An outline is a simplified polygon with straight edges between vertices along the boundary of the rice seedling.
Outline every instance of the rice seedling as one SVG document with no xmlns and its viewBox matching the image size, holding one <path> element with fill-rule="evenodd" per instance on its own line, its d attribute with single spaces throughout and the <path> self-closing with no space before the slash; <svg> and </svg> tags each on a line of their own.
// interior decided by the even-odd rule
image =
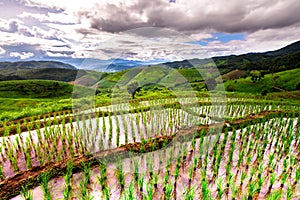
<svg viewBox="0 0 300 200">
<path fill-rule="evenodd" d="M 51 200 L 52 199 L 51 194 L 48 183 L 49 183 L 50 179 L 50 177 L 49 172 L 46 172 L 40 175 L 42 176 L 40 178 L 42 189 L 44 195 L 44 199 L 49 200 Z"/>
<path fill-rule="evenodd" d="M 71 199 L 71 194 L 72 190 L 71 186 L 71 182 L 73 167 L 73 163 L 69 162 L 67 165 L 67 169 L 65 174 L 64 176 L 65 188 L 63 192 L 64 199 L 67 200 Z"/>
<path fill-rule="evenodd" d="M 82 178 L 80 182 L 80 196 L 81 194 L 80 198 L 83 200 L 89 200 L 93 198 L 91 197 L 88 189 L 88 187 L 89 183 L 90 185 L 91 169 L 90 163 L 84 163 L 84 162 L 82 163 L 83 173 Z"/>
<path fill-rule="evenodd" d="M 220 199 L 221 199 L 224 192 L 223 183 L 223 182 L 222 178 L 218 178 L 216 182 L 217 188 L 217 193 L 218 191 L 217 198 Z"/>
<path fill-rule="evenodd" d="M 123 197 L 123 200 L 133 200 L 137 199 L 135 197 L 134 187 L 132 182 L 130 182 L 128 189 L 127 188 Z M 147 198 L 147 195 L 145 198 L 146 200 L 150 198 Z M 152 200 L 152 198 L 150 199 Z"/>
<path fill-rule="evenodd" d="M 23 185 L 20 194 L 21 192 L 21 197 L 25 200 L 33 200 L 33 194 L 31 190 L 30 191 L 27 184 L 26 184 L 24 185 Z"/>
</svg>

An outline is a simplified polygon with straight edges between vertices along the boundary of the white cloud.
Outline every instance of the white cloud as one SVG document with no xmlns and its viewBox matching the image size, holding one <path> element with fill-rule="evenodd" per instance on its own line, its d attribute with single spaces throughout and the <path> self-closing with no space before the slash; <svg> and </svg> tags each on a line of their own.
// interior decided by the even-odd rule
<svg viewBox="0 0 300 200">
<path fill-rule="evenodd" d="M 19 19 L 15 19 L 7 20 L 1 19 L 0 25 L 1 23 L 0 31 L 2 31 L 10 33 L 14 33 L 18 32 L 19 27 L 22 22 L 23 21 L 17 20 Z"/>
<path fill-rule="evenodd" d="M 12 57 L 19 57 L 21 60 L 29 58 L 34 56 L 35 55 L 31 52 L 11 52 L 9 55 Z"/>
<path fill-rule="evenodd" d="M 249 34 L 245 39 L 245 41 L 236 40 L 225 43 L 217 42 L 213 42 L 208 44 L 208 49 L 210 48 L 211 55 L 222 55 L 237 54 L 241 54 L 251 52 L 263 52 L 267 51 L 276 50 L 297 41 L 299 41 L 299 37 L 300 23 L 293 26 L 286 27 L 283 29 L 272 29 L 260 30 Z"/>
<path fill-rule="evenodd" d="M 6 50 L 0 47 L 0 55 L 4 54 L 6 51 Z"/>
<path fill-rule="evenodd" d="M 68 57 L 71 55 L 64 53 L 58 53 L 46 52 L 46 55 L 50 57 Z"/>
<path fill-rule="evenodd" d="M 26 18 L 30 19 L 34 19 L 41 22 L 42 23 L 49 23 L 68 24 L 72 24 L 77 23 L 78 20 L 76 16 L 75 15 L 71 15 L 67 13 L 63 12 L 64 13 L 46 13 L 48 14 L 34 13 L 24 12 L 16 16 L 20 17 L 18 18 L 26 19 Z"/>
</svg>

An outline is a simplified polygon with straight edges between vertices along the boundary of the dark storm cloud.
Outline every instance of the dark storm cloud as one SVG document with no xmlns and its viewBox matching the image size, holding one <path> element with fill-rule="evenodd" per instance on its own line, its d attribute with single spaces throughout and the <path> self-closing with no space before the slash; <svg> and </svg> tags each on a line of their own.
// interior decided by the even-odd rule
<svg viewBox="0 0 300 200">
<path fill-rule="evenodd" d="M 261 29 L 280 28 L 290 26 L 300 22 L 300 4 L 298 0 L 284 1 L 274 0 L 276 1 L 253 1 L 245 3 L 245 1 L 229 0 L 225 3 L 222 1 L 211 2 L 213 6 L 209 7 L 209 4 L 205 4 L 198 1 L 193 1 L 195 6 L 187 10 L 184 4 L 173 7 L 176 4 L 163 0 L 153 0 L 151 1 L 139 0 L 132 5 L 127 6 L 123 4 L 117 6 L 110 3 L 104 7 L 95 8 L 94 12 L 86 11 L 78 13 L 80 18 L 88 18 L 92 28 L 107 32 L 116 33 L 125 31 L 136 28 L 147 27 L 161 27 L 170 28 L 187 33 L 191 33 L 204 30 L 211 30 L 219 32 L 226 32 L 230 33 L 239 32 L 254 32 Z M 104 10 L 107 16 L 103 17 Z"/>
<path fill-rule="evenodd" d="M 142 21 L 139 16 L 134 15 L 135 13 L 148 15 L 149 9 L 154 7 L 158 9 L 157 11 L 161 10 L 166 4 L 162 1 L 158 0 L 146 1 L 139 1 L 135 4 L 129 7 L 123 5 L 117 6 L 113 4 L 107 4 L 104 9 L 109 17 L 103 18 L 100 9 L 96 8 L 94 12 L 86 11 L 80 12 L 78 13 L 79 17 L 85 17 L 89 19 L 91 24 L 91 28 L 97 29 L 102 31 L 116 33 L 126 31 L 132 29 L 151 26 L 155 25 L 153 20 Z M 99 10 L 100 12 L 96 12 Z M 156 24 L 159 25 L 159 23 Z"/>
<path fill-rule="evenodd" d="M 144 22 L 136 23 L 137 20 L 134 19 L 129 16 L 126 16 L 126 18 L 118 17 L 115 19 L 108 19 L 108 20 L 101 18 L 99 19 L 95 18 L 91 19 L 91 28 L 92 28 L 107 32 L 117 33 L 125 31 L 132 29 L 149 26 L 148 23 L 142 23 Z"/>
</svg>

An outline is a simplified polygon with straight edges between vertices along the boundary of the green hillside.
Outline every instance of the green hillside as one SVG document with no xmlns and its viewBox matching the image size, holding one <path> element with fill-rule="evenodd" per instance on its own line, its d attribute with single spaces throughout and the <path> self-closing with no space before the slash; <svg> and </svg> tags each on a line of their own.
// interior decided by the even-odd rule
<svg viewBox="0 0 300 200">
<path fill-rule="evenodd" d="M 296 68 L 298 69 L 288 70 L 272 74 L 268 74 L 266 75 L 260 80 L 256 82 L 252 82 L 251 77 L 237 79 L 235 80 L 229 80 L 224 83 L 225 87 L 226 87 L 227 91 L 237 92 L 250 93 L 263 93 L 261 92 L 265 90 L 268 92 L 292 91 L 296 90 L 296 87 L 299 82 L 300 72 L 300 68 Z"/>
<path fill-rule="evenodd" d="M 56 81 L 42 80 L 15 80 L 13 81 L 0 81 L 0 122 L 7 120 L 16 119 L 27 116 L 33 116 L 51 112 L 64 110 L 68 110 L 72 109 L 72 96 L 77 94 L 74 91 L 73 93 L 74 85 L 68 83 Z M 85 94 L 93 94 L 94 90 L 86 87 L 80 86 L 75 86 L 77 87 L 75 91 L 80 92 L 80 96 L 89 96 Z"/>
<path fill-rule="evenodd" d="M 0 81 L 0 98 L 26 98 L 31 99 L 35 98 L 44 99 L 42 98 L 51 99 L 62 99 L 71 98 L 74 94 L 73 89 L 74 91 L 74 85 L 68 83 L 56 81 L 44 80 L 16 80 L 12 81 Z M 95 89 L 77 85 L 76 84 L 77 90 L 75 91 L 85 92 L 88 94 Z"/>
<path fill-rule="evenodd" d="M 188 82 L 190 83 L 203 81 L 203 80 L 198 70 L 191 68 L 179 69 L 175 69 L 158 66 L 150 66 L 152 67 L 139 68 L 135 68 L 128 70 L 124 70 L 119 72 L 111 73 L 106 73 L 102 77 L 98 84 L 101 89 L 106 89 L 111 88 L 117 84 L 121 86 L 127 85 L 130 81 L 134 80 L 140 83 L 140 85 L 150 85 L 148 84 L 157 85 L 161 85 L 165 86 L 172 87 Z"/>
<path fill-rule="evenodd" d="M 14 81 L 1 81 L 0 84 L 0 98 L 70 98 L 72 94 L 73 90 L 73 85 L 66 83 L 57 81 L 37 80 L 16 80 Z"/>
</svg>

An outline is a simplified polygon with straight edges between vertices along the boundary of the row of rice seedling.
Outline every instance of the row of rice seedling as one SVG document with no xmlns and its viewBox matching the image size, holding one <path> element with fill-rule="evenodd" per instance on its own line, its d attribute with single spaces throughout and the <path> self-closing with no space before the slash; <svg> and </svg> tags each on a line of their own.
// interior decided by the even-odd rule
<svg viewBox="0 0 300 200">
<path fill-rule="evenodd" d="M 254 199 L 259 198 L 274 199 L 286 199 L 299 198 L 300 192 L 300 172 L 299 157 L 300 133 L 298 127 L 300 122 L 298 118 L 275 118 L 258 124 L 251 125 L 232 131 L 225 129 L 224 133 L 208 136 L 203 134 L 199 139 L 195 138 L 186 143 L 180 143 L 161 151 L 136 156 L 132 154 L 130 158 L 120 160 L 115 163 L 103 162 L 98 168 L 91 168 L 86 164 L 82 166 L 84 171 L 80 173 L 81 181 L 76 179 L 77 175 L 69 172 L 68 177 L 60 180 L 64 182 L 65 188 L 52 188 L 52 198 L 59 198 L 65 193 L 75 195 L 81 195 L 82 199 L 94 198 L 109 199 L 198 199 Z M 45 198 L 49 195 L 45 191 Z M 133 169 L 128 171 L 126 168 Z"/>
<path fill-rule="evenodd" d="M 14 134 L 18 134 L 21 132 L 28 131 L 42 127 L 63 123 L 62 121 L 69 122 L 73 119 L 75 121 L 76 115 L 84 113 L 87 114 L 96 112 L 119 112 L 139 109 L 140 110 L 144 108 L 144 110 L 149 109 L 149 107 L 160 107 L 167 104 L 170 107 L 176 103 L 180 103 L 181 107 L 192 107 L 192 104 L 200 109 L 198 114 L 204 114 L 208 116 L 213 116 L 215 115 L 227 118 L 234 118 L 243 116 L 252 113 L 257 113 L 263 110 L 299 110 L 299 106 L 291 104 L 283 103 L 278 104 L 277 102 L 269 101 L 257 101 L 249 99 L 228 99 L 227 103 L 223 98 L 218 98 L 214 100 L 210 100 L 209 98 L 171 98 L 169 99 L 161 99 L 138 102 L 132 105 L 129 103 L 114 104 L 118 102 L 112 102 L 112 105 L 100 107 L 95 109 L 81 112 L 77 111 L 73 112 L 69 111 L 59 112 L 41 116 L 26 118 L 12 122 L 2 123 L 0 125 L 0 133 L 2 136 L 6 136 Z"/>
</svg>

